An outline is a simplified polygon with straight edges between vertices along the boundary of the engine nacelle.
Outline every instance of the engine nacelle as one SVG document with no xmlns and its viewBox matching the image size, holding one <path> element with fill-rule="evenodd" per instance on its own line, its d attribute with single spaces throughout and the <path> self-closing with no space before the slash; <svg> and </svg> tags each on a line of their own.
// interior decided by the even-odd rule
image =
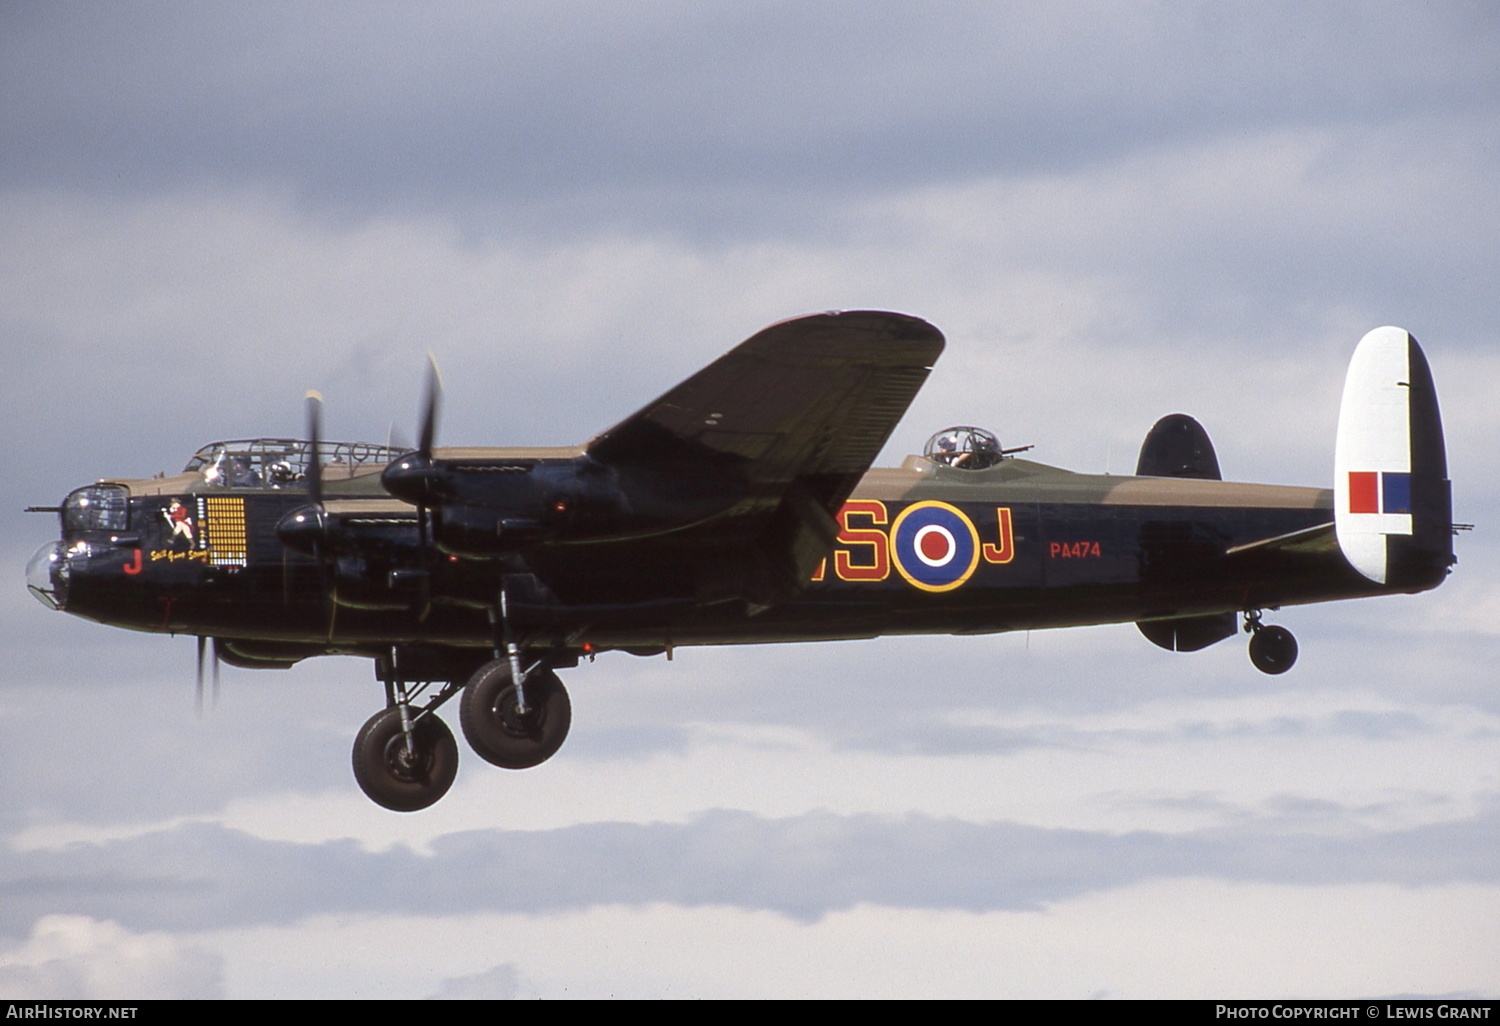
<svg viewBox="0 0 1500 1026">
<path fill-rule="evenodd" d="M 396 496 L 430 509 L 433 537 L 442 551 L 471 558 L 502 558 L 541 544 L 585 543 L 646 537 L 692 526 L 728 509 L 740 499 L 743 489 L 732 480 L 685 488 L 677 480 L 660 480 L 647 470 L 620 470 L 584 455 L 563 459 L 431 461 L 424 467 L 415 459 L 397 474 L 387 473 L 386 485 Z"/>
</svg>

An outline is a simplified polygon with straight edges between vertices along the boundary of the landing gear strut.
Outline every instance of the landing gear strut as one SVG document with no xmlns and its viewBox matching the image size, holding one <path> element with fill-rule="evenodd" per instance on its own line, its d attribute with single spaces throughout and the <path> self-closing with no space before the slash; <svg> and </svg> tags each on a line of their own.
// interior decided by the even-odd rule
<svg viewBox="0 0 1500 1026">
<path fill-rule="evenodd" d="M 1244 630 L 1252 635 L 1249 644 L 1249 656 L 1254 666 L 1263 673 L 1274 675 L 1284 673 L 1295 664 L 1298 654 L 1298 645 L 1292 633 L 1285 628 L 1277 625 L 1264 625 L 1261 621 L 1261 612 L 1257 610 L 1246 611 Z"/>
<path fill-rule="evenodd" d="M 537 659 L 528 667 L 523 665 L 521 649 L 511 629 L 507 590 L 503 581 L 496 606 L 490 612 L 495 633 L 494 659 L 477 669 L 464 688 L 460 706 L 460 721 L 465 738 L 479 757 L 502 768 L 521 769 L 537 766 L 557 752 L 567 735 L 571 721 L 571 704 L 565 688 L 545 658 Z"/>
</svg>

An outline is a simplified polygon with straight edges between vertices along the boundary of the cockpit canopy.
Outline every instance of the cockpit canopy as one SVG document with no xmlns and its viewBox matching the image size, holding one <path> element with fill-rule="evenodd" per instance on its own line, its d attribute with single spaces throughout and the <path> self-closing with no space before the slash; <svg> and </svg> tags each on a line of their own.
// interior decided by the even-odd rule
<svg viewBox="0 0 1500 1026">
<path fill-rule="evenodd" d="M 1006 457 L 995 435 L 987 430 L 971 426 L 953 426 L 934 434 L 927 442 L 924 451 L 925 458 L 934 463 L 966 470 L 979 470 L 993 466 Z"/>
<path fill-rule="evenodd" d="M 201 474 L 205 482 L 211 486 L 231 488 L 301 488 L 311 459 L 311 442 L 304 440 L 269 438 L 214 442 L 200 449 L 183 469 L 186 474 Z M 319 450 L 325 476 L 353 475 L 360 468 L 386 465 L 404 453 L 403 449 L 369 443 L 332 442 L 320 441 Z"/>
</svg>

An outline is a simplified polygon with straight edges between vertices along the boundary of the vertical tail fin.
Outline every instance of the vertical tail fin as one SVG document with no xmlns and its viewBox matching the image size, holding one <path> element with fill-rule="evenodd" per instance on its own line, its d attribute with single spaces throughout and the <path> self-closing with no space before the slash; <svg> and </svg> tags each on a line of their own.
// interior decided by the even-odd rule
<svg viewBox="0 0 1500 1026">
<path fill-rule="evenodd" d="M 1341 405 L 1335 455 L 1335 531 L 1340 548 L 1351 565 L 1369 580 L 1401 590 L 1416 591 L 1437 586 L 1453 562 L 1451 496 L 1438 400 L 1427 361 L 1417 341 L 1404 329 L 1386 326 L 1370 331 L 1360 342 L 1350 363 Z"/>
<path fill-rule="evenodd" d="M 1151 476 L 1221 480 L 1222 476 L 1213 445 L 1205 430 L 1197 420 L 1184 414 L 1172 414 L 1158 420 L 1144 440 L 1138 459 L 1135 476 Z"/>
</svg>

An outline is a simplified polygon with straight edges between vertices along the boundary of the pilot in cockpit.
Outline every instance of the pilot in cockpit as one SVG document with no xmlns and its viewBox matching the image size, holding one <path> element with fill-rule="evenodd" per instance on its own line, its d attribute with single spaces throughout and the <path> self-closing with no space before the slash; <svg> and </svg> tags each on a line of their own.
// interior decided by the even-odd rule
<svg viewBox="0 0 1500 1026">
<path fill-rule="evenodd" d="M 995 435 L 986 430 L 970 426 L 954 426 L 939 432 L 929 439 L 924 450 L 924 456 L 931 462 L 959 469 L 978 470 L 993 466 L 1004 458 L 1004 453 Z"/>
<path fill-rule="evenodd" d="M 253 469 L 250 458 L 244 455 L 236 455 L 231 458 L 230 465 L 229 486 L 235 488 L 261 488 L 263 483 L 259 474 Z"/>
<path fill-rule="evenodd" d="M 271 464 L 267 472 L 271 488 L 284 488 L 290 486 L 296 481 L 298 476 L 291 463 L 285 460 L 280 460 Z"/>
<path fill-rule="evenodd" d="M 250 456 L 242 454 L 228 455 L 220 451 L 211 464 L 203 467 L 201 472 L 206 483 L 211 486 L 226 488 L 261 488 L 263 484 L 261 476 L 255 471 Z"/>
</svg>

